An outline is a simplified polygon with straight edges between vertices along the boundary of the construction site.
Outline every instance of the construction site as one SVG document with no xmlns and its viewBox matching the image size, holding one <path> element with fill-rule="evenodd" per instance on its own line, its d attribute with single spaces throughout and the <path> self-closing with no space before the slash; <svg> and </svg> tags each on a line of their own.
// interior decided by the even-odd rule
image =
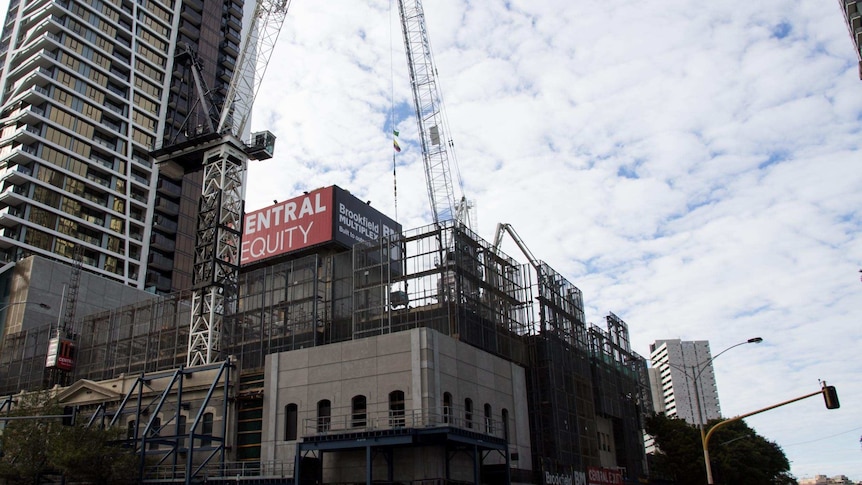
<svg viewBox="0 0 862 485">
<path fill-rule="evenodd" d="M 652 408 L 645 359 L 630 349 L 628 325 L 611 312 L 603 325 L 587 324 L 581 290 L 531 252 L 511 224 L 499 223 L 493 242 L 485 240 L 471 230 L 467 199 L 455 197 L 449 162 L 453 159 L 420 2 L 398 2 L 433 221 L 425 227 L 407 229 L 339 186 L 320 187 L 251 213 L 244 213 L 244 174 L 248 160 L 273 158 L 275 138 L 271 132 L 248 133 L 250 108 L 290 2 L 259 1 L 239 49 L 231 45 L 237 65 L 226 86 L 210 89 L 216 78 L 198 58 L 208 53 L 185 42 L 174 54 L 171 112 L 160 142 L 148 147 L 148 162 L 159 170 L 144 232 L 151 244 L 146 292 L 94 274 L 85 249 L 48 257 L 24 253 L 0 269 L 0 291 L 11 303 L 0 310 L 3 323 L 0 353 L 0 414 L 15 410 L 23 393 L 46 389 L 84 425 L 125 429 L 123 445 L 139 457 L 138 480 L 143 483 L 247 483 L 574 484 L 636 483 L 646 475 L 642 419 Z M 500 250 L 503 238 L 510 237 L 522 253 L 515 257 Z M 224 22 L 238 25 L 238 8 L 228 0 Z"/>
<path fill-rule="evenodd" d="M 95 423 L 105 419 L 130 429 L 129 440 L 141 454 L 158 455 L 160 465 L 144 469 L 144 478 L 181 480 L 237 476 L 237 466 L 252 476 L 291 478 L 300 462 L 312 479 L 324 483 L 361 482 L 365 476 L 399 482 L 433 479 L 493 483 L 507 472 L 510 483 L 544 483 L 544 474 L 571 476 L 591 468 L 624 469 L 626 478 L 645 474 L 640 417 L 650 408 L 645 360 L 630 349 L 627 325 L 611 313 L 604 328 L 585 323 L 580 290 L 547 265 L 522 265 L 466 229 L 440 223 L 339 250 L 327 246 L 304 256 L 286 255 L 241 272 L 236 311 L 225 316 L 219 363 L 187 367 L 192 294 L 180 293 L 87 315 L 66 331 L 74 339 L 75 361 L 60 395 L 63 403 L 79 407 L 79 415 Z M 47 382 L 46 353 L 53 335 L 50 324 L 7 335 L 1 355 L 0 393 L 6 394 L 43 388 Z M 416 340 L 419 332 L 435 335 L 428 347 L 407 343 L 398 353 L 381 343 L 398 334 Z M 458 345 L 451 362 L 431 365 L 446 345 Z M 429 449 L 440 448 L 438 468 L 428 464 Z M 303 366 L 277 365 L 303 354 Z M 347 354 L 350 344 L 374 348 Z M 418 455 L 428 471 L 416 477 Z M 414 456 L 405 443 L 423 451 Z M 401 392 L 393 402 L 391 392 Z"/>
</svg>

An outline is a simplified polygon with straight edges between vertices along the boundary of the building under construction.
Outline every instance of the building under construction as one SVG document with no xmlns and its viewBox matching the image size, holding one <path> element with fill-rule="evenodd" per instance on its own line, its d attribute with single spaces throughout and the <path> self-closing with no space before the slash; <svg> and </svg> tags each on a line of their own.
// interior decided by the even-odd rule
<svg viewBox="0 0 862 485">
<path fill-rule="evenodd" d="M 57 384 L 61 403 L 77 408 L 80 421 L 127 427 L 129 443 L 142 455 L 141 475 L 145 479 L 188 483 L 242 477 L 296 483 L 590 483 L 590 473 L 634 481 L 645 475 L 641 415 L 651 408 L 645 360 L 630 349 L 627 325 L 611 313 L 604 328 L 585 323 L 581 291 L 544 263 L 521 264 L 469 230 L 450 222 L 407 230 L 335 186 L 330 188 L 341 196 L 340 215 L 331 206 L 328 233 L 318 236 L 303 230 L 305 244 L 275 244 L 272 234 L 288 235 L 287 229 L 247 221 L 236 308 L 225 314 L 220 336 L 220 358 L 217 364 L 188 367 L 191 294 L 182 292 L 91 313 L 59 329 L 55 321 L 7 325 L 0 352 L 0 396 Z M 72 363 L 60 369 L 47 353 L 52 339 L 64 340 Z M 10 278 L 37 280 L 45 275 L 9 271 Z M 303 216 L 282 221 L 300 226 Z M 34 303 L 39 296 L 32 291 L 25 298 Z"/>
</svg>

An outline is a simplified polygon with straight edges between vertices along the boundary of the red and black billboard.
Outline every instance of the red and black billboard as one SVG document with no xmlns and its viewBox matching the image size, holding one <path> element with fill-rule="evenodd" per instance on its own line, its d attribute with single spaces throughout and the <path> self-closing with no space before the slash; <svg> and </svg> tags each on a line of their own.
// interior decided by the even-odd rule
<svg viewBox="0 0 862 485">
<path fill-rule="evenodd" d="M 394 221 L 339 187 L 331 186 L 312 191 L 298 197 L 246 214 L 244 218 L 241 252 L 241 266 L 323 244 L 332 243 L 348 248 L 359 242 L 366 242 L 400 233 L 402 227 Z"/>
</svg>

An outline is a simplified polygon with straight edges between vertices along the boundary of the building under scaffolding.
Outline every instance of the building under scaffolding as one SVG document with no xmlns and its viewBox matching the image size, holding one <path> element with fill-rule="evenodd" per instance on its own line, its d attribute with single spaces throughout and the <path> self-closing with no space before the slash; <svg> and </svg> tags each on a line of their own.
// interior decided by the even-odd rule
<svg viewBox="0 0 862 485">
<path fill-rule="evenodd" d="M 555 483 L 567 477 L 575 484 L 591 469 L 604 469 L 633 481 L 645 474 L 640 415 L 650 409 L 644 359 L 630 350 L 627 325 L 611 313 L 605 330 L 585 323 L 581 291 L 547 265 L 522 265 L 465 228 L 445 223 L 393 234 L 347 248 L 324 244 L 251 264 L 240 273 L 236 313 L 225 316 L 221 349 L 227 365 L 218 375 L 196 374 L 196 368 L 184 368 L 189 339 L 190 293 L 180 293 L 91 314 L 74 322 L 76 356 L 64 404 L 81 406 L 82 414 L 99 415 L 127 428 L 136 450 L 159 456 L 158 466 L 141 467 L 144 478 L 183 482 L 250 475 L 290 478 L 296 475 L 312 483 L 437 480 L 473 483 Z M 41 388 L 50 326 L 7 333 L 0 356 L 0 395 Z"/>
</svg>

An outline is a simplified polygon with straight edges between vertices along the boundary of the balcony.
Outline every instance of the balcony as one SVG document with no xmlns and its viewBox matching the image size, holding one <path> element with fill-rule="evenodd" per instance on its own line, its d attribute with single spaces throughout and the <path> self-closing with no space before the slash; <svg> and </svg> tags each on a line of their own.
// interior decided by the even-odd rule
<svg viewBox="0 0 862 485">
<path fill-rule="evenodd" d="M 155 209 L 163 213 L 174 216 L 178 215 L 179 211 L 179 205 L 176 203 L 164 197 L 158 196 L 156 199 Z"/>
<path fill-rule="evenodd" d="M 202 21 L 202 17 L 200 13 L 184 5 L 181 11 L 181 17 L 186 20 L 196 25 L 200 25 Z"/>
<path fill-rule="evenodd" d="M 0 174 L 0 179 L 19 185 L 28 182 L 30 177 L 32 177 L 32 169 L 23 165 L 13 165 L 8 167 L 5 171 Z"/>
<path fill-rule="evenodd" d="M 165 215 L 155 214 L 153 220 L 153 228 L 168 233 L 175 234 L 178 227 L 177 223 L 169 219 Z"/>
<path fill-rule="evenodd" d="M 36 154 L 36 149 L 30 146 L 24 145 L 17 145 L 4 157 L 0 161 L 9 165 L 17 164 L 20 165 L 28 165 L 37 159 Z"/>
<path fill-rule="evenodd" d="M 27 193 L 27 186 L 21 186 L 13 185 L 0 192 L 0 203 L 10 206 L 18 206 L 28 200 Z"/>
<path fill-rule="evenodd" d="M 15 246 L 15 242 L 17 242 L 20 235 L 20 231 L 18 227 L 5 227 L 0 230 L 0 248 L 5 249 Z"/>
<path fill-rule="evenodd" d="M 171 279 L 158 273 L 154 271 L 148 271 L 146 277 L 146 286 L 154 286 L 160 291 L 169 291 L 171 288 Z"/>
<path fill-rule="evenodd" d="M 0 209 L 0 226 L 7 227 L 16 227 L 22 222 L 23 212 L 21 209 L 14 207 L 6 207 Z"/>
<path fill-rule="evenodd" d="M 170 271 L 173 267 L 173 260 L 159 253 L 155 252 L 150 252 L 148 260 L 148 267 L 158 270 L 163 271 Z"/>
<path fill-rule="evenodd" d="M 170 239 L 163 235 L 158 233 L 152 233 L 150 241 L 151 247 L 157 249 L 161 251 L 170 252 L 168 253 L 175 251 L 176 244 L 174 240 Z"/>
<path fill-rule="evenodd" d="M 163 178 L 159 178 L 158 182 L 157 187 L 158 192 L 169 197 L 174 198 L 179 198 L 182 194 L 180 186 L 169 181 Z"/>
</svg>

